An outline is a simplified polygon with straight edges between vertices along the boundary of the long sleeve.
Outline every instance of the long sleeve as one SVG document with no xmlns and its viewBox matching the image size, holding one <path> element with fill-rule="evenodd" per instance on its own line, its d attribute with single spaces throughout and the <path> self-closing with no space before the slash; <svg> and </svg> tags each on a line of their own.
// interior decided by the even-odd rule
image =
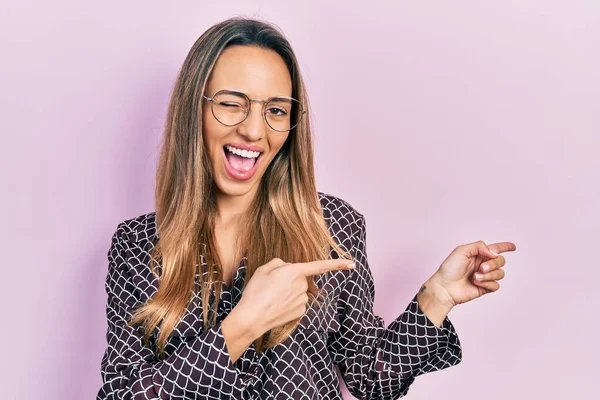
<svg viewBox="0 0 600 400">
<path fill-rule="evenodd" d="M 143 345 L 141 329 L 128 325 L 134 307 L 140 304 L 127 264 L 127 241 L 123 238 L 126 228 L 121 223 L 112 238 L 112 243 L 108 253 L 109 266 L 105 286 L 107 295 L 106 312 L 108 327 L 106 336 L 107 340 L 107 347 L 101 362 L 101 373 L 103 384 L 96 399 L 128 400 L 206 398 L 226 398 L 238 392 L 244 384 L 240 382 L 239 371 L 231 361 L 221 329 L 220 322 L 200 335 L 190 338 L 164 359 L 158 361 L 152 350 Z"/>
<path fill-rule="evenodd" d="M 362 399 L 395 399 L 405 395 L 416 377 L 424 373 L 443 369 L 458 364 L 463 357 L 458 337 L 453 326 L 447 316 L 440 328 L 436 327 L 427 317 L 419 307 L 416 294 L 404 312 L 386 328 L 382 318 L 373 314 L 373 305 L 375 293 L 373 277 L 368 264 L 366 249 L 366 228 L 364 217 L 360 215 L 354 244 L 356 267 L 348 276 L 339 299 L 338 310 L 340 321 L 340 330 L 332 334 L 328 341 L 328 348 L 334 363 L 338 365 L 343 378 L 350 392 L 355 396 Z"/>
</svg>

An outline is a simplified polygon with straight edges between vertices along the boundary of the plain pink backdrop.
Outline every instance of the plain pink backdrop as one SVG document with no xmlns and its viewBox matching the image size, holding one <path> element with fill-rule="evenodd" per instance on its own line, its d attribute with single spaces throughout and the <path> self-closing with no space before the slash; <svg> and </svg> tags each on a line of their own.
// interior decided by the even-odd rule
<svg viewBox="0 0 600 400">
<path fill-rule="evenodd" d="M 169 93 L 181 63 L 197 37 L 212 24 L 234 15 L 258 16 L 280 25 L 294 46 L 308 85 L 315 129 L 318 188 L 347 200 L 367 217 L 369 261 L 377 283 L 376 312 L 391 322 L 455 246 L 478 240 L 516 242 L 518 251 L 507 255 L 506 273 L 500 291 L 454 309 L 450 315 L 463 345 L 464 359 L 459 366 L 418 377 L 409 392 L 409 399 L 536 399 L 595 398 L 600 370 L 598 343 L 600 191 L 600 2 L 551 0 L 394 2 L 240 1 L 122 1 L 88 2 L 57 0 L 52 2 L 18 1 L 0 3 L 0 66 L 2 251 L 2 351 L 0 397 L 10 399 L 91 399 L 100 387 L 99 365 L 105 345 L 104 284 L 109 242 L 118 222 L 153 210 L 154 167 Z"/>
</svg>

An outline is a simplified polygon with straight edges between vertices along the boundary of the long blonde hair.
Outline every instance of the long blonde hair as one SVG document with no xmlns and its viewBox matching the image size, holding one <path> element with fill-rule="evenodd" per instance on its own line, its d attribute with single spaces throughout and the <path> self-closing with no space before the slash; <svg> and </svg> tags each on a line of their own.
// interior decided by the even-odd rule
<svg viewBox="0 0 600 400">
<path fill-rule="evenodd" d="M 167 115 L 163 142 L 157 168 L 155 192 L 155 212 L 159 239 L 152 251 L 150 260 L 160 260 L 160 269 L 152 261 L 150 267 L 157 277 L 160 270 L 160 281 L 157 293 L 136 311 L 130 323 L 144 325 L 144 342 L 148 345 L 151 334 L 160 324 L 160 334 L 156 342 L 157 355 L 163 356 L 167 339 L 178 323 L 196 290 L 200 290 L 202 300 L 204 330 L 216 323 L 216 310 L 222 287 L 222 273 L 214 236 L 216 206 L 212 170 L 203 144 L 202 119 L 202 99 L 208 79 L 218 57 L 225 48 L 234 45 L 251 45 L 273 50 L 281 56 L 287 65 L 292 81 L 292 96 L 298 99 L 308 111 L 308 101 L 296 58 L 288 41 L 275 26 L 258 20 L 242 18 L 232 18 L 212 26 L 196 41 L 186 57 L 173 88 Z M 252 232 L 240 238 L 241 249 L 247 249 L 245 282 L 249 281 L 256 269 L 276 257 L 292 263 L 327 259 L 332 248 L 343 258 L 350 258 L 330 235 L 321 208 L 315 183 L 312 137 L 308 112 L 298 126 L 291 131 L 286 141 L 263 175 L 257 193 L 242 221 L 241 232 Z M 299 322 L 299 318 L 267 332 L 255 341 L 257 352 L 283 342 L 293 331 Z M 308 292 L 311 305 L 320 296 L 313 277 L 308 277 Z M 206 281 L 200 268 L 201 253 L 206 261 L 207 268 Z M 216 295 L 211 305 L 210 300 L 212 289 Z M 196 273 L 200 276 L 199 289 L 195 279 Z"/>
</svg>

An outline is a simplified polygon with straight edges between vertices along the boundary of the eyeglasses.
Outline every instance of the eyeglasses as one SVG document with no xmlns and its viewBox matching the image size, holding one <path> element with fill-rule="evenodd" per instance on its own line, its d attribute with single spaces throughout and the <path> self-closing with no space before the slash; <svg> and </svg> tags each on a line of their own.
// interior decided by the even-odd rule
<svg viewBox="0 0 600 400">
<path fill-rule="evenodd" d="M 259 102 L 263 103 L 263 117 L 268 126 L 272 129 L 279 132 L 286 132 L 296 127 L 306 112 L 299 101 L 290 97 L 273 97 L 266 100 L 258 99 L 250 99 L 245 93 L 229 90 L 220 90 L 211 97 L 203 96 L 206 100 L 211 101 L 211 110 L 214 117 L 222 124 L 228 126 L 234 126 L 243 122 L 248 116 L 250 112 L 250 106 L 252 102 Z"/>
</svg>

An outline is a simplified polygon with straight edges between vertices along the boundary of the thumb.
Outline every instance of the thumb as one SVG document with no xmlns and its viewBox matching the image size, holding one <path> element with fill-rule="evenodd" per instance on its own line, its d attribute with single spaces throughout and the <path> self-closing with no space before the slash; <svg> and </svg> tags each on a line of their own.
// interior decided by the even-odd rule
<svg viewBox="0 0 600 400">
<path fill-rule="evenodd" d="M 478 242 L 477 243 L 477 248 L 478 254 L 479 254 L 488 258 L 497 258 L 498 254 L 494 252 L 486 245 L 484 241 L 480 241 Z"/>
</svg>

